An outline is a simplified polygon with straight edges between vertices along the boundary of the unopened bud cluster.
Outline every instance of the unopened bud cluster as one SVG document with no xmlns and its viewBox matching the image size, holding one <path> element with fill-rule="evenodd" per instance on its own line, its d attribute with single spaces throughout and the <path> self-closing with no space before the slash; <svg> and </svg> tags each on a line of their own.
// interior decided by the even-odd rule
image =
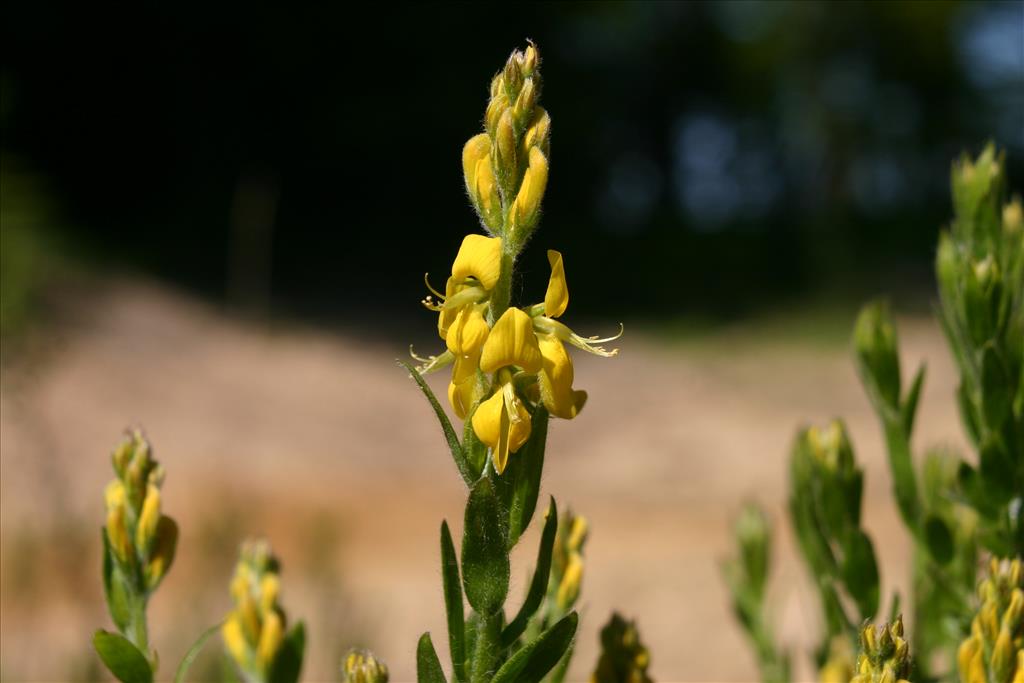
<svg viewBox="0 0 1024 683">
<path fill-rule="evenodd" d="M 591 677 L 591 683 L 652 683 L 647 671 L 650 663 L 650 654 L 641 641 L 635 622 L 626 620 L 614 612 L 609 622 L 600 633 L 601 651 L 597 666 Z"/>
<path fill-rule="evenodd" d="M 863 478 L 861 470 L 857 467 L 845 424 L 840 420 L 834 420 L 823 428 L 811 426 L 798 435 L 792 461 L 793 490 L 798 498 L 812 507 L 819 519 L 818 524 L 827 532 L 840 538 L 848 528 L 859 526 L 860 520 L 860 506 Z"/>
<path fill-rule="evenodd" d="M 492 79 L 490 97 L 485 116 L 485 132 L 471 138 L 465 146 L 463 153 L 463 168 L 467 190 L 485 228 L 492 234 L 502 236 L 518 246 L 523 244 L 536 224 L 547 181 L 550 122 L 547 112 L 538 105 L 541 83 L 537 48 L 531 44 L 526 50 L 513 52 L 503 69 Z"/>
<path fill-rule="evenodd" d="M 111 455 L 116 476 L 105 488 L 106 518 L 105 533 L 111 555 L 128 585 L 124 587 L 127 591 L 145 596 L 154 591 L 166 574 L 172 564 L 177 543 L 178 529 L 175 521 L 161 512 L 161 488 L 165 470 L 153 459 L 150 444 L 139 430 L 129 432 Z"/>
<path fill-rule="evenodd" d="M 1011 560 L 991 559 L 989 576 L 980 583 L 978 590 L 980 605 L 971 623 L 971 634 L 960 646 L 957 659 L 961 683 L 1024 683 L 1024 571 L 1021 558 Z"/>
<path fill-rule="evenodd" d="M 909 679 L 911 663 L 908 644 L 904 637 L 902 618 L 898 617 L 891 623 L 882 625 L 877 630 L 869 623 L 861 630 L 860 637 L 861 650 L 858 656 L 856 672 L 850 683 L 903 683 Z"/>
<path fill-rule="evenodd" d="M 342 664 L 342 683 L 388 683 L 389 675 L 387 665 L 375 658 L 370 651 L 363 649 L 353 649 L 344 658 Z"/>
<path fill-rule="evenodd" d="M 228 653 L 247 683 L 262 683 L 267 680 L 284 641 L 286 629 L 286 616 L 278 601 L 280 592 L 279 564 L 265 541 L 250 541 L 243 544 L 229 589 L 235 605 L 222 626 L 221 632 Z"/>
</svg>

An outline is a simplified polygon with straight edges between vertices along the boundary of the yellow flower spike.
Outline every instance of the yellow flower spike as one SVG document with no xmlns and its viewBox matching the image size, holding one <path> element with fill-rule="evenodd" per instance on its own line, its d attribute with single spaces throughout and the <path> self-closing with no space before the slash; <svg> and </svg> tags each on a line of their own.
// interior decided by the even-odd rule
<svg viewBox="0 0 1024 683">
<path fill-rule="evenodd" d="M 452 277 L 457 281 L 472 277 L 479 281 L 485 290 L 491 290 L 496 285 L 501 273 L 501 259 L 502 243 L 501 238 L 472 234 L 464 238 L 452 267 Z"/>
<path fill-rule="evenodd" d="M 551 271 L 544 302 L 544 315 L 553 318 L 561 317 L 568 305 L 569 297 L 562 253 L 555 250 L 548 250 L 547 255 Z"/>
<path fill-rule="evenodd" d="M 283 641 L 284 633 L 284 626 L 282 618 L 277 611 L 271 611 L 263 618 L 262 629 L 257 647 L 257 660 L 259 665 L 263 670 L 268 671 L 273 663 Z"/>
<path fill-rule="evenodd" d="M 472 426 L 478 438 L 492 450 L 492 460 L 496 473 L 502 474 L 507 464 L 509 454 L 517 452 L 528 439 L 532 425 L 531 417 L 522 402 L 515 395 L 511 384 L 507 383 L 496 391 L 491 397 L 479 405 L 472 418 Z"/>
<path fill-rule="evenodd" d="M 460 308 L 449 328 L 446 340 L 448 349 L 457 356 L 469 356 L 474 354 L 482 348 L 490 330 L 484 316 L 486 305 L 471 305 Z"/>
<path fill-rule="evenodd" d="M 458 384 L 453 382 L 449 383 L 448 396 L 450 402 L 457 417 L 464 420 L 471 410 L 474 399 L 476 381 L 473 379 L 468 379 Z"/>
<path fill-rule="evenodd" d="M 537 340 L 543 360 L 542 371 L 538 376 L 541 398 L 546 408 L 552 415 L 565 419 L 572 419 L 578 414 L 586 400 L 586 393 L 572 390 L 574 375 L 572 362 L 561 341 L 557 337 L 541 335 Z"/>
<path fill-rule="evenodd" d="M 513 229 L 522 231 L 531 229 L 536 220 L 546 187 L 548 176 L 548 163 L 544 154 L 536 146 L 529 149 L 529 164 L 512 208 Z"/>
<path fill-rule="evenodd" d="M 542 369 L 543 361 L 531 317 L 518 308 L 509 308 L 494 325 L 484 344 L 479 368 L 486 373 L 492 373 L 504 367 L 515 366 L 522 368 L 526 373 L 537 373 Z"/>
<path fill-rule="evenodd" d="M 249 646 L 246 641 L 241 625 L 236 615 L 231 614 L 224 623 L 221 628 L 221 632 L 222 638 L 230 654 L 241 669 L 247 669 L 249 664 Z"/>
<path fill-rule="evenodd" d="M 136 546 L 143 555 L 147 554 L 152 543 L 155 539 L 158 525 L 161 515 L 161 498 L 159 490 L 155 485 L 149 483 L 137 525 L 135 542 Z"/>
<path fill-rule="evenodd" d="M 162 515 L 157 526 L 155 542 L 150 552 L 150 557 L 145 568 L 145 579 L 147 588 L 151 591 L 156 588 L 171 566 L 174 559 L 178 537 L 178 526 L 172 518 Z"/>
</svg>

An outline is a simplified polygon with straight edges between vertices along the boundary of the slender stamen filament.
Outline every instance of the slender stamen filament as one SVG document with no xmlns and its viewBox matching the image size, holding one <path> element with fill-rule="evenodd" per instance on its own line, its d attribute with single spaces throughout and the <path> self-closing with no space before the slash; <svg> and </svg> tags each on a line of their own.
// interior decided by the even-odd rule
<svg viewBox="0 0 1024 683">
<path fill-rule="evenodd" d="M 429 273 L 424 273 L 424 283 L 428 290 L 442 302 L 445 300 L 445 296 L 432 287 L 429 281 Z M 428 299 L 431 297 L 427 297 Z"/>
</svg>

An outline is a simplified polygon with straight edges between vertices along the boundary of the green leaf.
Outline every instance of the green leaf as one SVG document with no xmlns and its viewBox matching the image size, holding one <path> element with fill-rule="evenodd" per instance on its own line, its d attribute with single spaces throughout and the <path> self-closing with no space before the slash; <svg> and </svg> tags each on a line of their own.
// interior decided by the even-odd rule
<svg viewBox="0 0 1024 683">
<path fill-rule="evenodd" d="M 122 635 L 99 630 L 94 634 L 93 641 L 94 647 L 104 663 L 113 675 L 123 683 L 153 683 L 153 672 L 145 655 L 133 644 Z"/>
<path fill-rule="evenodd" d="M 924 534 L 927 547 L 933 559 L 941 565 L 947 564 L 952 560 L 954 553 L 954 540 L 947 524 L 939 517 L 933 514 L 926 518 L 924 526 Z"/>
<path fill-rule="evenodd" d="M 446 521 L 441 526 L 441 547 L 443 584 L 453 678 L 457 681 L 466 681 L 465 616 L 458 561 L 450 531 Z"/>
<path fill-rule="evenodd" d="M 984 348 L 982 353 L 981 374 L 981 405 L 986 424 L 990 431 L 998 431 L 1010 413 L 1012 400 L 1009 374 L 1005 364 L 993 344 L 989 343 Z"/>
<path fill-rule="evenodd" d="M 274 661 L 269 677 L 269 683 L 297 683 L 301 670 L 303 660 L 305 644 L 305 631 L 304 624 L 300 621 L 287 634 L 281 648 Z"/>
<path fill-rule="evenodd" d="M 417 648 L 417 683 L 447 683 L 437 655 L 431 640 L 429 633 L 424 633 L 419 640 Z"/>
<path fill-rule="evenodd" d="M 467 417 L 464 425 L 462 446 L 474 481 L 480 478 L 487 461 L 488 446 L 480 440 L 472 426 L 471 418 Z"/>
<path fill-rule="evenodd" d="M 496 673 L 491 683 L 539 683 L 544 677 L 559 661 L 571 645 L 577 628 L 578 618 L 576 612 L 572 612 L 545 631 L 535 640 L 517 651 Z"/>
<path fill-rule="evenodd" d="M 476 479 L 456 433 L 447 415 L 432 391 L 416 368 L 406 361 L 402 360 L 395 361 L 408 370 L 410 374 L 421 390 L 433 409 L 440 424 L 454 461 L 467 486 L 471 486 Z"/>
<path fill-rule="evenodd" d="M 506 542 L 507 534 L 500 504 L 490 480 L 484 476 L 472 488 L 466 505 L 462 554 L 463 579 L 466 596 L 471 606 L 483 615 L 492 616 L 501 609 L 507 596 L 510 576 L 510 568 Z"/>
<path fill-rule="evenodd" d="M 516 545 L 522 533 L 526 531 L 534 515 L 538 499 L 543 468 L 549 416 L 546 408 L 540 407 L 532 417 L 531 433 L 528 441 L 516 455 L 519 462 L 509 507 L 509 549 Z"/>
<path fill-rule="evenodd" d="M 513 621 L 506 626 L 501 635 L 502 646 L 507 647 L 511 646 L 525 630 L 531 617 L 535 614 L 543 599 L 547 589 L 551 565 L 553 549 L 558 523 L 558 514 L 555 501 L 552 496 L 550 502 L 538 552 L 536 568 L 525 600 Z"/>
<path fill-rule="evenodd" d="M 978 424 L 979 417 L 970 398 L 969 391 L 965 383 L 961 383 L 958 387 L 956 394 L 957 403 L 963 425 L 972 444 L 976 446 L 980 443 L 981 436 Z"/>
<path fill-rule="evenodd" d="M 919 399 L 926 373 L 926 366 L 923 362 L 918 369 L 901 407 L 901 414 L 904 432 L 908 435 L 912 434 Z"/>
<path fill-rule="evenodd" d="M 130 624 L 131 616 L 129 597 L 127 591 L 126 578 L 114 559 L 113 552 L 105 528 L 101 528 L 101 533 L 103 549 L 103 564 L 102 568 L 104 592 L 109 612 L 119 631 L 125 632 Z"/>
<path fill-rule="evenodd" d="M 993 435 L 988 438 L 982 445 L 979 454 L 979 471 L 984 484 L 984 493 L 995 505 L 1004 505 L 1015 495 L 1014 482 L 1014 469 L 1010 454 L 1006 450 L 999 438 Z"/>
<path fill-rule="evenodd" d="M 858 529 L 851 533 L 844 544 L 844 555 L 841 570 L 843 581 L 857 605 L 862 620 L 873 619 L 878 610 L 880 598 L 879 577 L 873 546 L 869 537 L 862 530 Z"/>
<path fill-rule="evenodd" d="M 188 671 L 196 658 L 199 654 L 211 636 L 217 633 L 221 627 L 223 622 L 212 626 L 203 632 L 186 653 L 176 671 L 174 683 L 186 683 Z"/>
</svg>

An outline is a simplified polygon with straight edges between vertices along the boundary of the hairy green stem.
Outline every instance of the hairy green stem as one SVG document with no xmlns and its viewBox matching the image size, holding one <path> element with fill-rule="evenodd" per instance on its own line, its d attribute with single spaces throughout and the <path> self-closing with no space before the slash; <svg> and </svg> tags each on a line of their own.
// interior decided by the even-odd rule
<svg viewBox="0 0 1024 683">
<path fill-rule="evenodd" d="M 497 668 L 498 654 L 503 616 L 500 610 L 495 615 L 488 617 L 481 616 L 478 626 L 473 657 L 470 683 L 483 683 L 491 679 Z"/>
</svg>

